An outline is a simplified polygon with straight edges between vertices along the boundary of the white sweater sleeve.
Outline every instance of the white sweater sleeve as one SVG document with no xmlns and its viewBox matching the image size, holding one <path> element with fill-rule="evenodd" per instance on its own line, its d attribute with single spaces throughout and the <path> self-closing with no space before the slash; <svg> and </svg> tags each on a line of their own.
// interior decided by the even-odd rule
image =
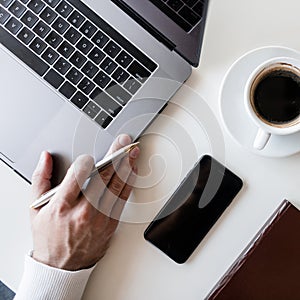
<svg viewBox="0 0 300 300">
<path fill-rule="evenodd" d="M 68 271 L 55 268 L 38 262 L 29 256 L 25 256 L 25 262 L 24 271 L 20 285 L 14 299 L 17 300 L 62 300 L 60 299 L 69 300 L 74 300 L 81 299 L 84 290 L 89 277 L 94 268 L 94 267 L 77 271 Z"/>
</svg>

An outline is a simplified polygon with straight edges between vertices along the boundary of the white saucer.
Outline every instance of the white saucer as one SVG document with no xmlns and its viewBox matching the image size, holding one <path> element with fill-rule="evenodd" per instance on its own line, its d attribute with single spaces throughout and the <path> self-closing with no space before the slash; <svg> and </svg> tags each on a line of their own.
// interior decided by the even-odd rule
<svg viewBox="0 0 300 300">
<path fill-rule="evenodd" d="M 233 138 L 237 142 L 242 146 L 257 154 L 270 157 L 285 157 L 296 153 L 300 151 L 300 132 L 286 136 L 276 136 L 272 135 L 268 143 L 264 149 L 259 151 L 254 149 L 252 145 L 257 132 L 257 128 L 246 112 L 244 105 L 244 91 L 245 85 L 250 75 L 254 70 L 258 66 L 265 61 L 277 57 L 288 57 L 300 59 L 300 53 L 292 49 L 281 47 L 263 47 L 247 53 L 237 60 L 230 68 L 226 74 L 223 81 L 220 93 L 220 105 L 223 121 L 229 133 Z"/>
</svg>

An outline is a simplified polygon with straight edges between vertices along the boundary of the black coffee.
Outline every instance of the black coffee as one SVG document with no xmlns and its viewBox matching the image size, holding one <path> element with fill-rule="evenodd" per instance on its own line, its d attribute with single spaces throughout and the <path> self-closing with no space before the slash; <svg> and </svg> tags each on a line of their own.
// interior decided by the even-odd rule
<svg viewBox="0 0 300 300">
<path fill-rule="evenodd" d="M 299 117 L 300 113 L 300 78 L 292 72 L 287 70 L 280 70 L 272 70 L 263 77 L 257 85 L 253 95 L 254 105 L 258 115 L 270 123 L 279 124 L 289 123 Z"/>
</svg>

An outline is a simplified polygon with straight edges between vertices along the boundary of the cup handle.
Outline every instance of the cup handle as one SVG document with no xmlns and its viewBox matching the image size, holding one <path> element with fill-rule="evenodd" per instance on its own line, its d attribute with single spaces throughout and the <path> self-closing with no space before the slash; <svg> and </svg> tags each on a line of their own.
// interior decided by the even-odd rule
<svg viewBox="0 0 300 300">
<path fill-rule="evenodd" d="M 266 145 L 270 138 L 271 134 L 265 131 L 260 128 L 259 128 L 254 142 L 253 147 L 258 150 L 262 150 Z"/>
</svg>

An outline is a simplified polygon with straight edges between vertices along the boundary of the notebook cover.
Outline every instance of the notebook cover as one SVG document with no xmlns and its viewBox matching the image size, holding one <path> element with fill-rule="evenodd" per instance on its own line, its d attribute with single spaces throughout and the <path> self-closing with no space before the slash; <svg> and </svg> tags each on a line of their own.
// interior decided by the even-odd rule
<svg viewBox="0 0 300 300">
<path fill-rule="evenodd" d="M 300 211 L 285 199 L 269 220 L 265 224 L 255 237 L 212 290 L 206 299 L 227 300 L 288 300 L 300 299 Z"/>
</svg>

